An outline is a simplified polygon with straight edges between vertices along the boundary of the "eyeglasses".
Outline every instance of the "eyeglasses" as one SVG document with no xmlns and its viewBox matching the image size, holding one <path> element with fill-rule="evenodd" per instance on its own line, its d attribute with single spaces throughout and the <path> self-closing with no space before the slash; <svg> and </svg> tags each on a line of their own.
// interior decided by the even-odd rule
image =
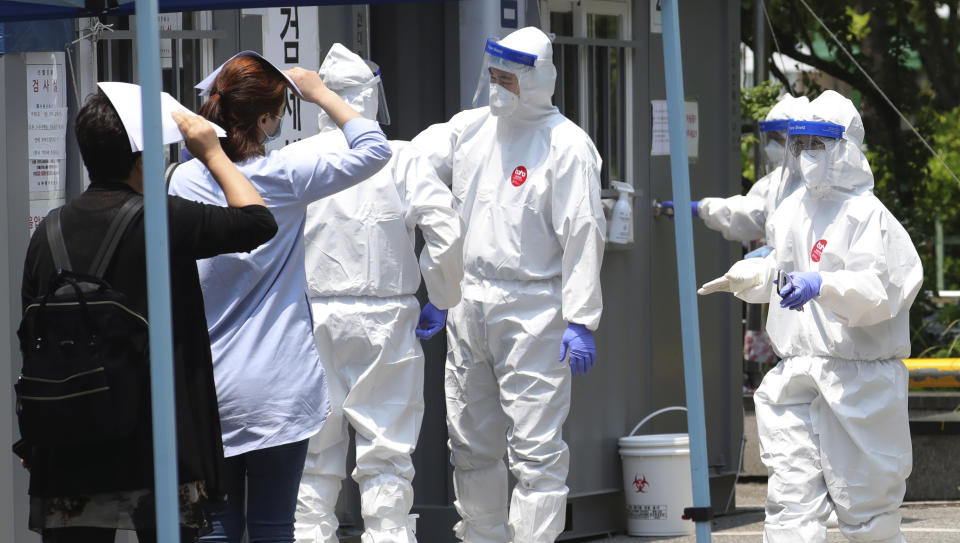
<svg viewBox="0 0 960 543">
<path fill-rule="evenodd" d="M 798 156 L 802 150 L 822 150 L 826 149 L 826 144 L 836 140 L 837 139 L 828 137 L 806 134 L 797 134 L 788 136 L 788 147 L 790 151 L 794 156 Z"/>
<path fill-rule="evenodd" d="M 517 83 L 517 79 L 516 75 L 506 71 L 489 68 L 490 79 L 490 83 L 498 84 L 506 88 Z"/>
</svg>

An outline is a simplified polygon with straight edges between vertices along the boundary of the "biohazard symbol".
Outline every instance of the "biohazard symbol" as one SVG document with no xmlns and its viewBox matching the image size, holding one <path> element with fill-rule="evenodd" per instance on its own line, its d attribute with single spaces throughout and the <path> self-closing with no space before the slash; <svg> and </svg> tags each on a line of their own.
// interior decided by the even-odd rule
<svg viewBox="0 0 960 543">
<path fill-rule="evenodd" d="M 645 493 L 645 489 L 649 484 L 645 477 L 645 475 L 641 475 L 641 478 L 638 478 L 635 474 L 635 478 L 633 484 L 636 488 L 636 493 Z"/>
</svg>

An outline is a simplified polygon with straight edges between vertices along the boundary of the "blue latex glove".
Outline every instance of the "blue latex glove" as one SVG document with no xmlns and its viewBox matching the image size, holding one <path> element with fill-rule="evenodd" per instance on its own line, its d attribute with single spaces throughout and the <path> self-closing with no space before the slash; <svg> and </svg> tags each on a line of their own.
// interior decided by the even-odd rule
<svg viewBox="0 0 960 543">
<path fill-rule="evenodd" d="M 418 325 L 415 331 L 416 336 L 421 339 L 430 339 L 444 328 L 447 316 L 447 310 L 441 310 L 435 307 L 432 303 L 428 302 L 422 309 L 419 319 Z"/>
<path fill-rule="evenodd" d="M 691 201 L 691 212 L 693 217 L 699 217 L 699 201 Z M 666 209 L 674 209 L 674 201 L 662 201 L 661 204 L 661 208 Z M 674 216 L 672 213 L 668 215 L 672 220 Z"/>
<path fill-rule="evenodd" d="M 791 272 L 786 274 L 787 278 L 783 285 L 778 286 L 778 292 L 782 299 L 780 305 L 783 308 L 799 310 L 810 300 L 819 295 L 822 282 L 821 275 L 817 272 Z"/>
<path fill-rule="evenodd" d="M 773 249 L 771 246 L 765 245 L 747 253 L 744 256 L 745 259 L 754 258 L 762 258 L 767 256 L 771 253 Z"/>
<path fill-rule="evenodd" d="M 594 364 L 596 356 L 596 349 L 592 332 L 583 325 L 574 323 L 569 323 L 562 337 L 562 345 L 559 360 L 563 360 L 569 352 L 569 365 L 574 376 L 585 375 Z"/>
</svg>

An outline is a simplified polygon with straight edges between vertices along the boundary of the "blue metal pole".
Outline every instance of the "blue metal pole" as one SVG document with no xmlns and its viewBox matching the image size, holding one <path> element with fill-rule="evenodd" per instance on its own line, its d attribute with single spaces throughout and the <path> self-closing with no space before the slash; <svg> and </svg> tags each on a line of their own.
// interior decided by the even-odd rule
<svg viewBox="0 0 960 543">
<path fill-rule="evenodd" d="M 678 9 L 677 0 L 661 0 L 665 79 L 667 99 L 673 198 L 675 205 L 675 234 L 677 257 L 679 300 L 681 308 L 682 342 L 684 361 L 684 370 L 694 507 L 702 512 L 710 510 L 710 502 L 701 359 L 695 273 L 686 132 L 686 116 L 683 83 Z M 711 542 L 711 524 L 708 517 L 695 523 L 698 543 Z"/>
<path fill-rule="evenodd" d="M 166 195 L 163 172 L 160 94 L 162 90 L 159 43 L 158 7 L 157 0 L 135 0 L 138 73 L 141 90 L 144 145 L 143 156 L 146 255 L 150 334 L 151 383 L 154 467 L 157 532 L 157 541 L 179 543 L 178 481 L 171 318 L 171 306 Z"/>
</svg>

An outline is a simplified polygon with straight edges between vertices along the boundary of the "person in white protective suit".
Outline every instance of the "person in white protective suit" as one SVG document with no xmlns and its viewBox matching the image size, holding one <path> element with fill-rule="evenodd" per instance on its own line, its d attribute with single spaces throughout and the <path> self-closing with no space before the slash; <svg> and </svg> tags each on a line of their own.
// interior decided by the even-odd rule
<svg viewBox="0 0 960 543">
<path fill-rule="evenodd" d="M 788 122 L 809 103 L 805 95 L 797 98 L 785 93 L 759 124 L 763 139 L 766 174 L 754 183 L 746 195 L 736 195 L 725 198 L 710 197 L 691 202 L 693 216 L 701 218 L 707 227 L 721 233 L 726 240 L 746 242 L 764 238 L 766 220 L 781 201 L 800 185 L 799 180 L 788 180 L 783 174 L 784 150 Z M 673 201 L 666 201 L 661 204 L 665 208 L 673 208 Z"/>
<path fill-rule="evenodd" d="M 423 411 L 424 356 L 415 331 L 421 309 L 415 295 L 423 276 L 431 304 L 442 311 L 459 302 L 462 274 L 462 222 L 454 208 L 451 192 L 407 142 L 390 141 L 393 155 L 388 165 L 364 183 L 314 203 L 308 208 L 305 230 L 306 270 L 317 345 L 328 379 L 332 410 L 323 429 L 311 439 L 299 490 L 295 535 L 297 543 L 336 543 L 338 523 L 334 511 L 345 470 L 348 445 L 347 423 L 356 430 L 356 468 L 352 475 L 360 486 L 365 543 L 409 543 L 417 541 L 407 522 L 413 500 L 411 455 L 417 442 Z M 325 85 L 367 118 L 385 120 L 380 80 L 365 61 L 342 45 L 334 43 L 318 71 Z M 328 116 L 319 113 L 320 134 L 294 144 L 312 148 L 347 149 L 347 140 Z M 418 263 L 415 247 L 415 230 L 419 225 L 425 241 Z"/>
<path fill-rule="evenodd" d="M 564 528 L 569 454 L 560 431 L 569 410 L 571 376 L 586 373 L 597 356 L 591 331 L 598 327 L 602 306 L 599 274 L 604 246 L 605 221 L 600 200 L 600 157 L 588 135 L 550 104 L 556 76 L 550 39 L 539 29 L 528 27 L 515 31 L 500 41 L 488 40 L 480 91 L 489 92 L 491 106 L 462 111 L 448 122 L 431 126 L 412 141 L 430 157 L 442 178 L 451 184 L 457 207 L 465 221 L 463 301 L 449 312 L 445 381 L 448 425 L 457 509 L 462 519 L 454 528 L 458 539 L 471 543 L 552 543 Z M 508 481 L 504 453 L 517 480 L 508 509 Z"/>
<path fill-rule="evenodd" d="M 825 520 L 835 509 L 841 532 L 851 541 L 902 542 L 899 511 L 912 461 L 907 406 L 908 372 L 901 359 L 910 354 L 909 309 L 922 283 L 922 265 L 908 233 L 873 194 L 873 174 L 860 148 L 865 131 L 853 103 L 831 90 L 811 102 L 803 120 L 791 122 L 788 134 L 788 167 L 800 173 L 804 185 L 782 203 L 767 223 L 767 235 L 775 250 L 766 258 L 737 261 L 724 277 L 707 284 L 701 291 L 729 290 L 748 302 L 770 301 L 767 329 L 777 354 L 784 359 L 766 375 L 754 396 L 762 458 L 769 471 L 765 542 L 826 542 Z"/>
</svg>

